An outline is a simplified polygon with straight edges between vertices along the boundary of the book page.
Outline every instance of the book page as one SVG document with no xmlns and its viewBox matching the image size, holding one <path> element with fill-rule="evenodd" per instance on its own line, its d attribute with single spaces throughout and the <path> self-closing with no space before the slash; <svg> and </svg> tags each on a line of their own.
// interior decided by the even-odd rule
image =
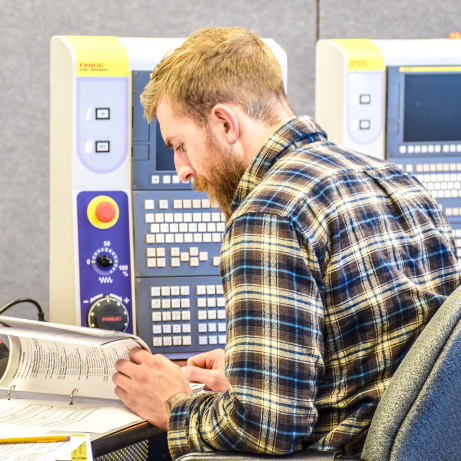
<svg viewBox="0 0 461 461">
<path fill-rule="evenodd" d="M 115 341 L 127 339 L 133 339 L 137 341 L 141 347 L 149 351 L 149 348 L 142 339 L 135 335 L 111 330 L 105 330 L 93 328 L 72 326 L 8 317 L 2 317 L 0 320 L 0 334 L 11 336 L 32 337 L 59 341 L 98 346 L 106 344 Z"/>
<path fill-rule="evenodd" d="M 115 386 L 111 378 L 115 372 L 115 362 L 121 358 L 129 360 L 128 354 L 129 350 L 140 345 L 135 340 L 131 339 L 113 342 L 101 347 L 95 347 L 86 345 L 52 341 L 41 339 L 25 337 L 16 337 L 20 344 L 19 363 L 13 378 L 9 381 L 9 385 L 15 386 L 15 391 L 65 395 L 70 395 L 74 389 L 80 389 L 75 395 L 81 397 L 90 397 L 112 399 L 119 399 L 114 393 Z M 16 355 L 16 351 L 12 350 L 13 355 Z"/>
</svg>

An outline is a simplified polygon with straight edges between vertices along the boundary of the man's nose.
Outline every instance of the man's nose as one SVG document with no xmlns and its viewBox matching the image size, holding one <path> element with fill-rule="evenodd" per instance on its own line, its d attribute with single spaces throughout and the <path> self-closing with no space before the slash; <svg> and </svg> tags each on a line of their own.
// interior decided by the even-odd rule
<svg viewBox="0 0 461 461">
<path fill-rule="evenodd" d="M 179 177 L 182 182 L 187 182 L 194 178 L 196 174 L 196 172 L 186 155 L 182 153 L 175 152 L 174 160 L 175 164 L 176 171 Z"/>
</svg>

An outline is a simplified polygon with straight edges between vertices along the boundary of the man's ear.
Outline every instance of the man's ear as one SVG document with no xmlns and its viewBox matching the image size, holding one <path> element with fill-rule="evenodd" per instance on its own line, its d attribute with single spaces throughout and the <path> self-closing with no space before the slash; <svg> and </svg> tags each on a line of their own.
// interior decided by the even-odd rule
<svg viewBox="0 0 461 461">
<path fill-rule="evenodd" d="M 228 105 L 220 103 L 214 106 L 211 112 L 210 119 L 209 119 L 211 131 L 222 141 L 232 145 L 236 143 L 239 137 L 239 124 L 235 113 Z"/>
</svg>

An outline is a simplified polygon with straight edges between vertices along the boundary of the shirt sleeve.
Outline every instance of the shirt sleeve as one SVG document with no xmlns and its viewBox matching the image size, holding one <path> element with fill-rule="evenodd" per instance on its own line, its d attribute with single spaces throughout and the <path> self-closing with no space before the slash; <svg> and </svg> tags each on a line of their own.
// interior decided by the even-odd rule
<svg viewBox="0 0 461 461">
<path fill-rule="evenodd" d="M 310 434 L 318 418 L 314 403 L 319 382 L 323 380 L 323 330 L 324 308 L 322 300 L 323 286 L 316 256 L 311 246 L 293 227 L 289 219 L 274 215 L 252 213 L 235 218 L 226 234 L 221 253 L 221 269 L 226 299 L 227 334 L 226 353 L 226 375 L 232 387 L 227 392 L 185 397 L 176 404 L 170 416 L 168 438 L 170 451 L 173 459 L 190 452 L 201 452 L 214 450 L 274 454 L 286 454 L 298 450 L 302 439 Z"/>
</svg>

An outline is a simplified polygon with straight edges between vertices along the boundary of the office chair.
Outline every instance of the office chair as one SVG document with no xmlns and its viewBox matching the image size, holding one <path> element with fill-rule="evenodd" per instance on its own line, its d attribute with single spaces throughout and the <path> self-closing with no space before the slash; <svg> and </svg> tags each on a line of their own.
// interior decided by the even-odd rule
<svg viewBox="0 0 461 461">
<path fill-rule="evenodd" d="M 461 286 L 452 293 L 427 325 L 412 347 L 394 375 L 379 404 L 369 429 L 361 458 L 343 457 L 339 453 L 306 451 L 284 456 L 274 456 L 216 452 L 206 453 L 192 453 L 180 457 L 177 461 L 244 461 L 265 460 L 270 461 L 285 460 L 302 461 L 351 460 L 376 461 L 460 461 L 461 455 Z"/>
</svg>

